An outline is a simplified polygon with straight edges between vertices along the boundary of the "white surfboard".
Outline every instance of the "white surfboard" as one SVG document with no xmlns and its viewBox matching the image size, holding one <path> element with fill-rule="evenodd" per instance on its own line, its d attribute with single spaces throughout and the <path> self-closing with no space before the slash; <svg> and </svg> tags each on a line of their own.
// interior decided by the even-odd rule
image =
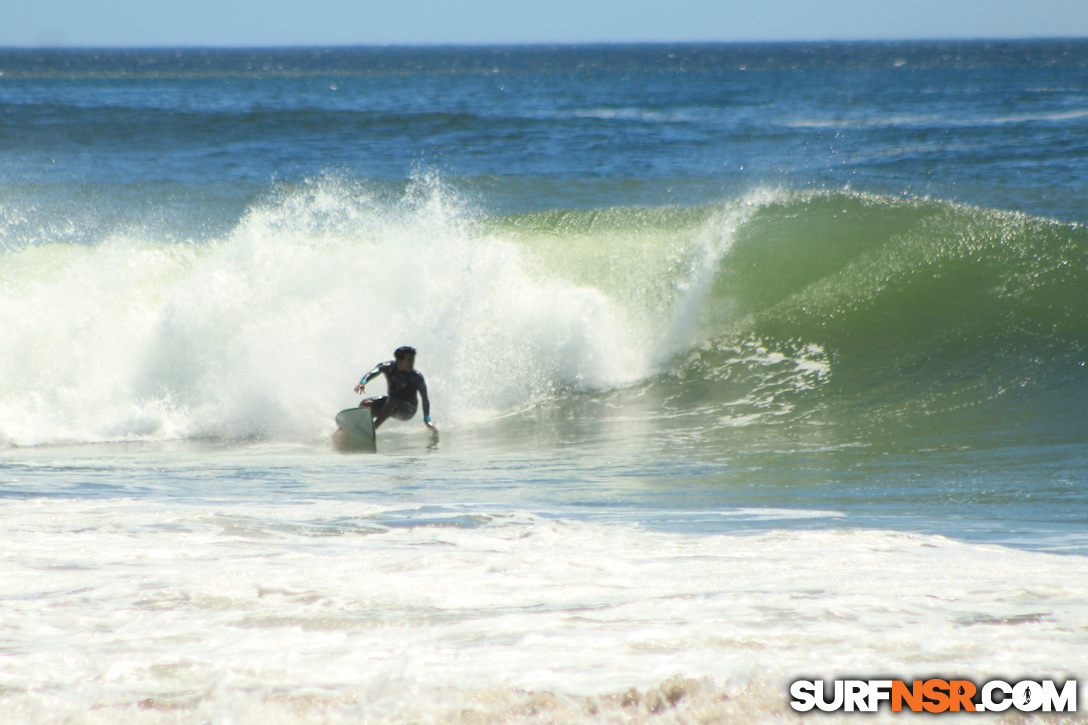
<svg viewBox="0 0 1088 725">
<path fill-rule="evenodd" d="M 338 429 L 334 437 L 334 443 L 339 451 L 363 451 L 376 452 L 376 433 L 371 412 L 368 407 L 346 409 L 337 414 L 336 419 Z"/>
</svg>

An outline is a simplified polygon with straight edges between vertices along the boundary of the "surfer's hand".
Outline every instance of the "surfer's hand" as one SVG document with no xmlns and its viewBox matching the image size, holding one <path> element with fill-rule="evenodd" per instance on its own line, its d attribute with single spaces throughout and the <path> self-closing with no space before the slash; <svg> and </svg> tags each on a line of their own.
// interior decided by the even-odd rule
<svg viewBox="0 0 1088 725">
<path fill-rule="evenodd" d="M 365 393 L 365 384 L 361 382 L 355 387 L 354 392 L 357 394 L 361 394 Z"/>
</svg>

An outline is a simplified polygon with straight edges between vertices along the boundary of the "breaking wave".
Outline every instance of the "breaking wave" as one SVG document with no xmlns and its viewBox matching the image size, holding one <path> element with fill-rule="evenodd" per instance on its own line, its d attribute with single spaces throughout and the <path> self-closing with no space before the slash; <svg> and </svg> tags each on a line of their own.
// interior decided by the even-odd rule
<svg viewBox="0 0 1088 725">
<path fill-rule="evenodd" d="M 566 405 L 605 394 L 649 417 L 713 415 L 718 427 L 839 420 L 857 414 L 870 421 L 954 421 L 1004 400 L 1077 419 L 1086 387 L 1088 236 L 1080 226 L 936 201 L 836 192 L 763 191 L 705 207 L 562 210 L 507 216 L 486 215 L 438 178 L 424 177 L 398 196 L 329 177 L 277 190 L 247 212 L 232 231 L 215 240 L 180 243 L 145 231 L 8 243 L 0 256 L 0 443 L 10 445 L 121 440 L 282 438 L 319 441 L 330 432 L 332 412 L 355 402 L 350 390 L 361 373 L 405 342 L 416 346 L 442 420 L 466 426 L 540 406 Z"/>
</svg>

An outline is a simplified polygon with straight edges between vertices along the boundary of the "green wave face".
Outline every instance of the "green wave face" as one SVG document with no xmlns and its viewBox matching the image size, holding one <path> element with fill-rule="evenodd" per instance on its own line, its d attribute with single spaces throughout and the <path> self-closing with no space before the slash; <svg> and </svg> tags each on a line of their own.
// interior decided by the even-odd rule
<svg viewBox="0 0 1088 725">
<path fill-rule="evenodd" d="M 1088 335 L 1085 323 L 1088 262 L 1088 240 L 1082 228 L 1014 215 L 931 202 L 903 201 L 833 194 L 810 197 L 766 209 L 767 214 L 745 229 L 718 278 L 714 300 L 733 299 L 745 316 L 740 325 L 759 337 L 778 341 L 797 339 L 826 348 L 837 380 L 833 390 L 839 401 L 865 405 L 869 414 L 882 419 L 903 419 L 915 425 L 965 425 L 978 415 L 1068 414 L 1076 409 L 1067 402 L 1073 391 L 1084 394 L 1083 364 Z"/>
<path fill-rule="evenodd" d="M 1088 388 L 1084 364 L 1088 347 L 1088 234 L 1080 226 L 933 201 L 832 192 L 759 195 L 725 207 L 548 213 L 503 220 L 499 226 L 533 251 L 549 271 L 626 299 L 632 315 L 644 321 L 645 344 L 655 349 L 661 374 L 630 389 L 625 405 L 637 405 L 664 419 L 684 419 L 702 433 L 770 426 L 807 435 L 821 424 L 863 439 L 903 439 L 904 428 L 923 436 L 1004 440 L 1029 435 L 1079 435 Z"/>
<path fill-rule="evenodd" d="M 814 196 L 764 209 L 741 233 L 717 280 L 714 298 L 732 300 L 755 329 L 774 336 L 804 336 L 848 351 L 867 352 L 876 344 L 891 346 L 899 354 L 920 344 L 967 345 L 947 350 L 954 357 L 996 338 L 1024 331 L 1037 339 L 1083 347 L 1088 338 L 1084 324 L 1088 240 L 1082 228 L 1014 215 L 936 203 L 833 194 Z"/>
</svg>

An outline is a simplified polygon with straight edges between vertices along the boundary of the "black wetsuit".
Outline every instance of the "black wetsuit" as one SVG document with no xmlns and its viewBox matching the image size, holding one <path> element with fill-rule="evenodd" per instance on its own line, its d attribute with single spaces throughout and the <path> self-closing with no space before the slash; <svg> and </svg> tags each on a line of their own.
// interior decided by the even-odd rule
<svg viewBox="0 0 1088 725">
<path fill-rule="evenodd" d="M 388 392 L 387 396 L 365 399 L 360 403 L 360 407 L 369 407 L 374 417 L 374 426 L 378 426 L 388 418 L 393 417 L 399 420 L 408 420 L 414 416 L 418 405 L 417 394 L 422 400 L 424 416 L 429 416 L 429 401 L 426 384 L 423 375 L 415 369 L 404 371 L 397 369 L 395 361 L 388 361 L 378 365 L 363 378 L 364 384 L 380 374 L 385 376 Z"/>
</svg>

